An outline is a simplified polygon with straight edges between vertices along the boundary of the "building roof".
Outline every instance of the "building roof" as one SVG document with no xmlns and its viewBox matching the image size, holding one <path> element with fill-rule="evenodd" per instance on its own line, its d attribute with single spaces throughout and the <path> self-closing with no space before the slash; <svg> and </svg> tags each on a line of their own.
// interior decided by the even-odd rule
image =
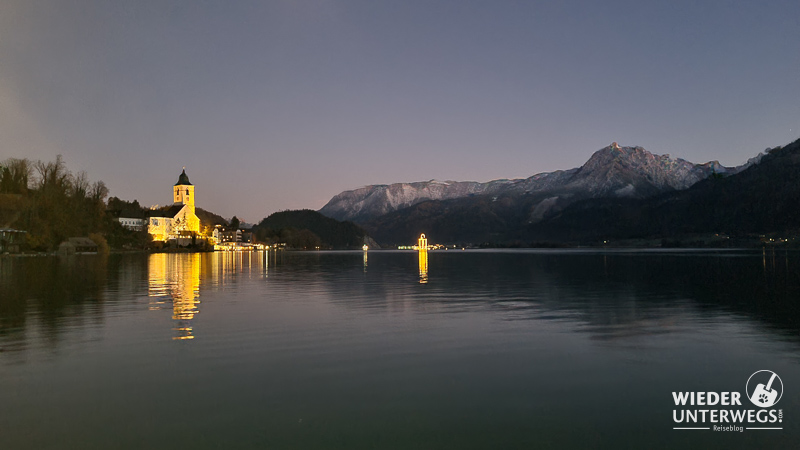
<svg viewBox="0 0 800 450">
<path fill-rule="evenodd" d="M 84 237 L 71 237 L 61 243 L 60 246 L 69 245 L 73 245 L 77 247 L 97 247 L 97 244 L 92 240 L 88 238 Z"/>
<path fill-rule="evenodd" d="M 183 204 L 172 204 L 174 205 L 164 207 L 154 210 L 149 211 L 149 217 L 164 217 L 173 218 L 186 206 Z"/>
<path fill-rule="evenodd" d="M 189 180 L 188 176 L 185 172 L 185 167 L 179 177 L 178 181 L 175 185 L 175 186 L 184 185 L 192 185 Z"/>
<path fill-rule="evenodd" d="M 7 228 L 0 228 L 0 232 L 5 233 L 27 233 L 27 231 L 15 229 Z"/>
</svg>

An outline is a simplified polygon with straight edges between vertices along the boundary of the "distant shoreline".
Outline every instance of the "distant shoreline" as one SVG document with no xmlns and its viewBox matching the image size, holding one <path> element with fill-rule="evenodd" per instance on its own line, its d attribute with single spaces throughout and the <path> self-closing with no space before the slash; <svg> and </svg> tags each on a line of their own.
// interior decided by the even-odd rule
<svg viewBox="0 0 800 450">
<path fill-rule="evenodd" d="M 776 250 L 794 251 L 800 248 L 789 246 L 763 245 L 759 247 L 752 246 L 732 247 L 657 247 L 635 246 L 575 246 L 553 247 L 472 247 L 429 250 L 429 253 L 443 253 L 467 251 L 472 252 L 484 252 L 489 253 L 493 251 L 514 252 L 543 252 L 556 253 L 560 252 L 569 253 L 575 252 L 610 253 L 624 253 L 628 252 L 645 253 L 718 252 L 754 251 L 771 249 Z M 104 255 L 159 254 L 227 253 L 223 251 L 187 249 L 171 249 L 154 251 L 148 250 L 112 251 Z M 64 257 L 87 256 L 103 256 L 103 253 L 82 253 L 66 255 L 55 252 L 36 252 L 34 253 L 6 253 L 0 254 L 0 258 L 18 258 L 59 256 Z M 280 251 L 295 253 L 331 252 L 352 253 L 360 253 L 364 250 L 354 249 L 315 249 L 311 250 L 293 249 L 285 249 Z M 370 249 L 369 252 L 395 252 L 416 253 L 416 250 L 389 248 Z M 270 250 L 254 250 L 246 252 L 233 252 L 238 253 L 264 252 Z"/>
</svg>

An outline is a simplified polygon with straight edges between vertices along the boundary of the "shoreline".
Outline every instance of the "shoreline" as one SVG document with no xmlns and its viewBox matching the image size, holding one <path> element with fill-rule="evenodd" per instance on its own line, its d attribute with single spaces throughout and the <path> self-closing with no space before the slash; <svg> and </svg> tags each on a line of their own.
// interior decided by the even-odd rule
<svg viewBox="0 0 800 450">
<path fill-rule="evenodd" d="M 686 252 L 722 252 L 770 250 L 800 250 L 798 247 L 782 245 L 740 246 L 732 247 L 704 247 L 700 246 L 686 247 L 627 246 L 577 246 L 543 247 L 505 247 L 501 246 L 481 247 L 471 247 L 430 250 L 427 252 L 445 252 L 480 251 L 529 252 L 533 251 L 548 252 L 607 252 L 611 253 L 630 252 L 653 252 L 657 253 Z M 81 256 L 100 256 L 142 254 L 183 253 L 229 253 L 225 251 L 189 249 L 171 249 L 169 250 L 114 250 L 107 253 L 81 253 L 66 255 L 55 252 L 9 253 L 0 253 L 0 258 L 19 258 L 60 256 L 64 257 Z M 348 252 L 359 253 L 364 251 L 360 249 L 315 249 L 311 250 L 299 249 L 281 249 L 281 251 L 296 253 L 329 252 Z M 370 249 L 369 252 L 417 252 L 417 250 L 390 248 L 382 248 L 378 249 Z M 265 252 L 270 250 L 255 250 L 244 252 L 231 252 L 236 253 Z"/>
</svg>

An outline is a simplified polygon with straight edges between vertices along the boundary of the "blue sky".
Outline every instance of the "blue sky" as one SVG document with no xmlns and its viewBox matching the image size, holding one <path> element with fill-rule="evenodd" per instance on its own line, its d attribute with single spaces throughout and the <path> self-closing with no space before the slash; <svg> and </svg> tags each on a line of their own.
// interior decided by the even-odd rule
<svg viewBox="0 0 800 450">
<path fill-rule="evenodd" d="M 766 147 L 786 144 L 800 135 L 800 2 L 486 1 L 138 1 L 134 2 L 3 0 L 0 4 L 0 157 L 51 159 L 62 153 L 70 167 L 107 182 L 112 194 L 148 205 L 171 202 L 171 187 L 184 165 L 197 190 L 198 205 L 228 217 L 237 214 L 251 222 L 281 209 L 318 208 L 340 191 L 370 184 L 439 179 L 487 181 L 579 166 L 595 151 L 615 141 L 699 162 L 716 160 L 736 166 Z"/>
</svg>

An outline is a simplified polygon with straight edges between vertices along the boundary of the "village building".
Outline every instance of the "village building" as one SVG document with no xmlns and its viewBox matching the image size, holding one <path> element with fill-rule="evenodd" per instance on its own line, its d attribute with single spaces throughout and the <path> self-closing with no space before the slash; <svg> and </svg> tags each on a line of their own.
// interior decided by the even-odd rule
<svg viewBox="0 0 800 450">
<path fill-rule="evenodd" d="M 65 255 L 82 254 L 88 254 L 98 253 L 98 245 L 93 240 L 86 237 L 71 237 L 61 243 L 59 246 L 58 252 Z"/>
<path fill-rule="evenodd" d="M 139 231 L 143 230 L 146 223 L 146 221 L 144 218 L 126 217 L 119 217 L 117 219 L 122 226 L 130 230 Z"/>
<path fill-rule="evenodd" d="M 10 252 L 11 253 L 18 253 L 22 245 L 25 241 L 26 231 L 7 228 L 0 229 L 0 253 Z"/>
<path fill-rule="evenodd" d="M 212 233 L 212 237 L 216 243 L 238 243 L 245 242 L 243 239 L 243 234 L 242 230 L 238 229 L 230 230 L 225 230 L 221 225 L 217 225 Z"/>
<path fill-rule="evenodd" d="M 136 208 L 130 208 L 117 211 L 110 211 L 110 213 L 124 228 L 135 231 L 141 231 L 145 229 L 148 221 L 143 210 Z"/>
</svg>

